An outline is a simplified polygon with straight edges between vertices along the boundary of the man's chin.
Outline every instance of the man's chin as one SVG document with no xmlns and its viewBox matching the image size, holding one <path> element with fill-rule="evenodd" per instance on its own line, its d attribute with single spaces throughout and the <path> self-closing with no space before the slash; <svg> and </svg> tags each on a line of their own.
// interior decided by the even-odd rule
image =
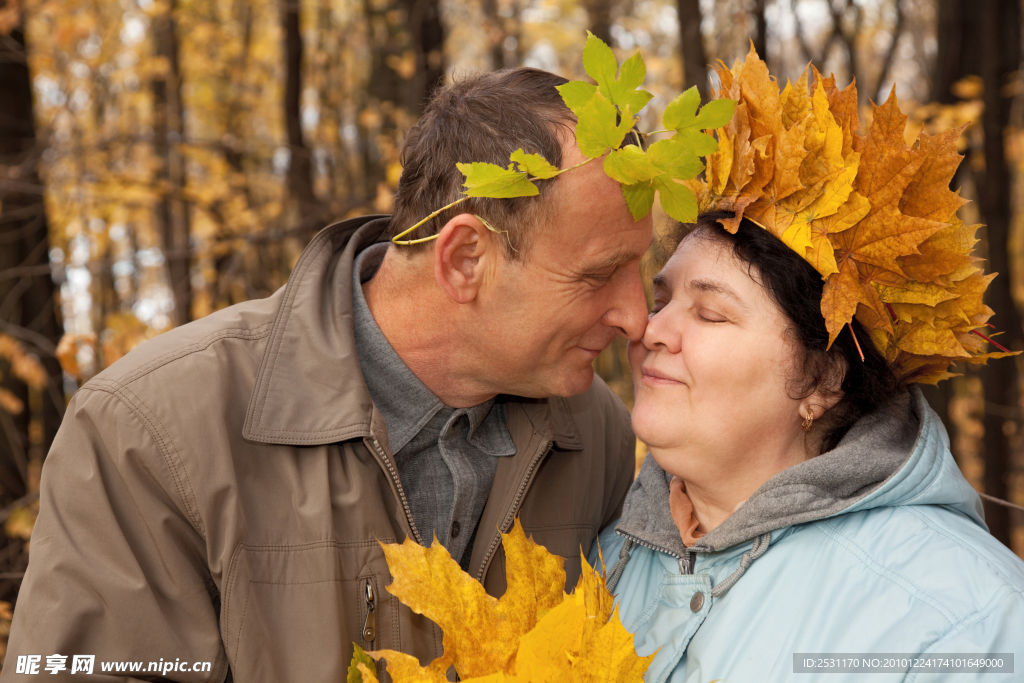
<svg viewBox="0 0 1024 683">
<path fill-rule="evenodd" d="M 551 396 L 569 397 L 578 395 L 586 392 L 592 385 L 595 373 L 592 366 L 589 365 L 584 368 L 573 373 L 569 376 L 565 377 L 556 390 L 551 392 Z"/>
<path fill-rule="evenodd" d="M 525 398 L 543 399 L 553 397 L 570 397 L 585 393 L 592 385 L 595 372 L 589 364 L 581 368 L 549 378 L 534 377 L 532 382 L 520 382 L 517 387 L 509 387 L 501 392 Z"/>
</svg>

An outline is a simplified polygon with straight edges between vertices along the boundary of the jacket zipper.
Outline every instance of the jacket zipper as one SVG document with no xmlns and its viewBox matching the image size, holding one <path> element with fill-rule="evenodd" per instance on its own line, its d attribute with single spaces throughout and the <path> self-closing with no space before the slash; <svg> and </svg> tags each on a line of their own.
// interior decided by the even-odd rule
<svg viewBox="0 0 1024 683">
<path fill-rule="evenodd" d="M 511 527 L 524 495 L 540 462 L 550 449 L 552 442 L 547 441 L 542 446 L 531 461 L 516 493 L 513 499 L 512 505 L 500 528 L 501 533 L 507 533 Z M 500 533 L 493 538 L 476 577 L 479 582 L 483 583 L 484 574 L 501 540 Z"/>
<path fill-rule="evenodd" d="M 376 631 L 375 604 L 375 594 L 373 584 L 371 579 L 367 578 L 364 585 L 364 598 L 367 608 L 367 612 L 361 634 L 364 640 L 372 643 L 375 639 Z"/>
<path fill-rule="evenodd" d="M 687 549 L 683 557 L 670 550 L 647 542 L 631 534 L 616 530 L 619 535 L 635 543 L 646 547 L 652 550 L 669 555 L 677 559 L 678 566 L 681 574 L 688 575 L 692 575 L 694 572 L 696 557 L 696 553 L 701 551 L 695 549 Z"/>
<path fill-rule="evenodd" d="M 377 454 L 385 464 L 398 493 L 401 502 L 414 538 L 421 546 L 425 545 L 413 521 L 411 507 L 405 494 L 396 470 L 376 438 L 371 436 L 370 440 Z"/>
</svg>

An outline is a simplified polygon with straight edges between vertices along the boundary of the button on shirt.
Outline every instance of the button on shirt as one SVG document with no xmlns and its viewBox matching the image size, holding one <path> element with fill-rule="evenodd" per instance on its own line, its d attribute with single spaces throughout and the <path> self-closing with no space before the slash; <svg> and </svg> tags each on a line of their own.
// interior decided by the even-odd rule
<svg viewBox="0 0 1024 683">
<path fill-rule="evenodd" d="M 376 273 L 389 245 L 383 243 L 370 246 L 356 257 L 353 273 L 353 314 L 355 339 L 361 370 L 372 400 L 384 419 L 398 474 L 412 513 L 413 522 L 426 543 L 435 535 L 462 567 L 467 568 L 478 523 L 489 494 L 497 466 L 497 458 L 515 455 L 516 449 L 506 425 L 505 405 L 491 400 L 469 408 L 449 408 L 422 383 L 401 359 L 384 336 L 369 311 L 361 286 Z"/>
</svg>

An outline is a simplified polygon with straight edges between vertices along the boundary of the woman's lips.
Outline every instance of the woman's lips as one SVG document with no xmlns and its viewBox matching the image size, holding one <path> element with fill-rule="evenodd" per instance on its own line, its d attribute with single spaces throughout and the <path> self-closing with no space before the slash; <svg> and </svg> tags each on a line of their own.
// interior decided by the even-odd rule
<svg viewBox="0 0 1024 683">
<path fill-rule="evenodd" d="M 682 383 L 672 378 L 666 374 L 654 368 L 641 367 L 642 377 L 642 381 L 647 384 L 656 385 L 675 385 Z"/>
</svg>

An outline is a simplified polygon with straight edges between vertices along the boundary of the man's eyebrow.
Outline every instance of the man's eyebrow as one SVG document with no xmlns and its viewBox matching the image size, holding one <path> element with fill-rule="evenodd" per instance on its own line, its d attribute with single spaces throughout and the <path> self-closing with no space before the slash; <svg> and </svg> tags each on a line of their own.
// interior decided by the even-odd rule
<svg viewBox="0 0 1024 683">
<path fill-rule="evenodd" d="M 625 252 L 611 256 L 599 264 L 585 268 L 580 273 L 581 278 L 594 275 L 602 275 L 618 268 L 625 264 L 643 257 L 643 253 L 633 253 Z"/>
</svg>

